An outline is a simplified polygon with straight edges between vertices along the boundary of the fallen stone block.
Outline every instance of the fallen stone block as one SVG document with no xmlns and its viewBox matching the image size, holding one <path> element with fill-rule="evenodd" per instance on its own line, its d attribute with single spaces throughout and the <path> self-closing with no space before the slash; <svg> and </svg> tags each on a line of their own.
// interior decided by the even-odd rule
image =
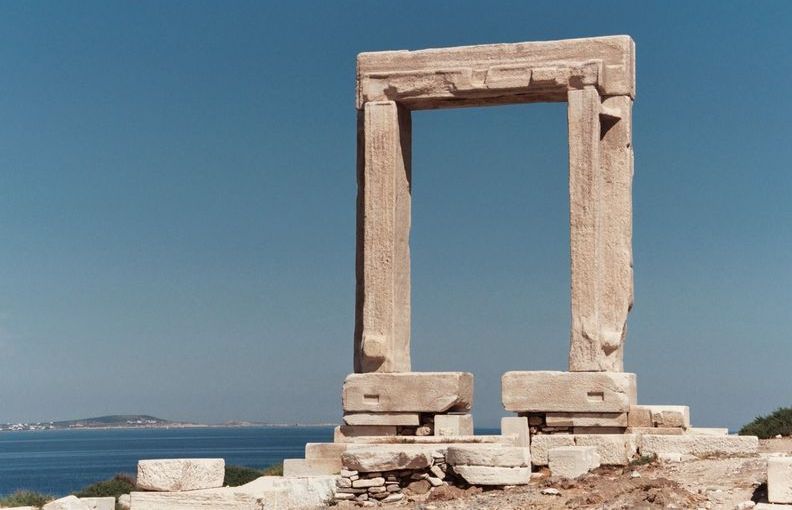
<svg viewBox="0 0 792 510">
<path fill-rule="evenodd" d="M 530 447 L 530 432 L 528 422 L 528 418 L 524 417 L 503 417 L 501 420 L 501 435 L 509 437 L 515 437 L 514 446 L 523 447 Z"/>
<path fill-rule="evenodd" d="M 621 413 L 629 411 L 630 406 L 636 404 L 637 394 L 635 374 L 619 372 L 563 372 L 541 371 L 516 371 L 505 373 L 502 377 L 502 398 L 505 409 L 509 411 L 524 413 L 534 412 L 539 413 L 553 412 L 574 413 Z"/>
<path fill-rule="evenodd" d="M 303 477 L 314 476 L 324 476 L 338 474 L 341 469 L 341 461 L 340 456 L 335 459 L 284 459 L 283 464 L 283 476 Z"/>
<path fill-rule="evenodd" d="M 603 465 L 615 465 L 622 466 L 627 465 L 637 455 L 637 437 L 627 434 L 588 434 L 580 435 L 573 435 L 575 446 L 588 446 L 595 447 L 599 457 L 599 462 Z"/>
<path fill-rule="evenodd" d="M 597 452 L 597 448 L 592 446 L 568 446 L 552 448 L 549 451 L 549 465 L 551 476 L 570 479 L 574 479 L 579 477 L 600 466 L 600 457 Z"/>
<path fill-rule="evenodd" d="M 359 425 L 351 426 L 347 425 L 337 426 L 334 430 L 334 443 L 355 442 L 356 438 L 369 436 L 397 436 L 397 426 L 366 425 Z"/>
<path fill-rule="evenodd" d="M 406 469 L 414 470 L 427 468 L 433 464 L 432 453 L 436 449 L 432 446 L 414 445 L 351 445 L 341 456 L 343 467 L 349 470 L 353 470 L 364 473 L 390 471 Z"/>
<path fill-rule="evenodd" d="M 79 498 L 82 502 L 88 505 L 91 510 L 116 510 L 116 501 L 115 497 L 83 497 Z"/>
<path fill-rule="evenodd" d="M 434 436 L 449 436 L 474 435 L 474 428 L 472 415 L 468 414 L 442 414 L 434 416 Z"/>
<path fill-rule="evenodd" d="M 551 448 L 565 446 L 575 446 L 574 437 L 570 434 L 539 434 L 531 436 L 531 456 L 532 464 L 536 466 L 547 466 L 549 462 L 549 451 Z"/>
<path fill-rule="evenodd" d="M 466 445 L 464 446 L 450 446 L 446 453 L 446 462 L 453 466 L 461 465 L 503 467 L 530 467 L 531 463 L 530 448 L 501 446 L 479 445 Z"/>
<path fill-rule="evenodd" d="M 549 427 L 571 427 L 626 428 L 628 425 L 628 413 L 553 413 L 547 413 L 545 419 L 545 425 Z"/>
<path fill-rule="evenodd" d="M 55 500 L 46 504 L 42 508 L 42 510 L 90 510 L 90 507 L 75 496 L 71 495 L 66 497 Z"/>
<path fill-rule="evenodd" d="M 658 435 L 644 434 L 640 436 L 639 449 L 641 455 L 655 455 L 659 457 L 668 453 L 676 453 L 698 457 L 703 457 L 713 455 L 753 455 L 757 453 L 758 447 L 758 438 L 754 436 L 736 436 L 678 435 Z"/>
<path fill-rule="evenodd" d="M 336 476 L 298 478 L 294 477 L 265 476 L 239 487 L 227 487 L 215 489 L 175 492 L 132 492 L 131 497 L 131 507 L 135 510 L 260 510 L 264 507 L 268 510 L 292 510 L 298 508 L 313 508 L 322 506 L 332 498 Z"/>
<path fill-rule="evenodd" d="M 531 475 L 531 471 L 530 467 L 502 467 L 480 466 L 466 466 L 460 465 L 454 467 L 454 471 L 468 483 L 472 485 L 494 486 L 509 485 L 524 485 L 529 483 Z"/>
<path fill-rule="evenodd" d="M 342 393 L 343 409 L 345 413 L 360 412 L 412 412 L 441 413 L 449 411 L 467 411 L 471 409 L 473 400 L 473 374 L 461 372 L 403 372 L 401 373 L 371 373 L 351 374 L 346 377 Z"/>
<path fill-rule="evenodd" d="M 792 457 L 786 457 L 774 456 L 768 458 L 768 500 L 772 503 L 792 503 Z"/>
<path fill-rule="evenodd" d="M 712 428 L 694 427 L 690 427 L 684 432 L 692 435 L 705 435 L 724 436 L 728 436 L 728 428 Z"/>
<path fill-rule="evenodd" d="M 222 486 L 225 473 L 225 463 L 223 459 L 152 459 L 152 460 L 139 460 L 137 472 L 137 487 L 149 491 L 184 491 L 217 488 Z"/>
<path fill-rule="evenodd" d="M 352 426 L 420 426 L 420 415 L 417 413 L 354 413 L 352 414 L 345 414 L 343 418 L 346 424 Z M 388 434 L 379 434 L 383 436 Z"/>
</svg>

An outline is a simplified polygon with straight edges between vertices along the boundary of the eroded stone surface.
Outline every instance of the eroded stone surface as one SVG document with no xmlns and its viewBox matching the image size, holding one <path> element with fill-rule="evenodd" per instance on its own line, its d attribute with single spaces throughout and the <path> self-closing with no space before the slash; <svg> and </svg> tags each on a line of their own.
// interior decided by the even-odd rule
<svg viewBox="0 0 792 510">
<path fill-rule="evenodd" d="M 540 434 L 531 436 L 531 454 L 532 464 L 536 466 L 547 466 L 549 461 L 549 451 L 551 448 L 565 446 L 575 446 L 574 437 L 570 434 Z"/>
<path fill-rule="evenodd" d="M 343 388 L 343 407 L 345 412 L 416 412 L 439 413 L 451 410 L 466 411 L 471 409 L 473 400 L 473 375 L 465 372 L 405 372 L 403 373 L 379 373 L 349 374 L 345 380 Z"/>
<path fill-rule="evenodd" d="M 397 432 L 397 426 L 357 425 L 354 426 L 345 425 L 334 428 L 334 443 L 354 442 L 355 438 L 361 437 L 382 436 L 396 436 Z"/>
<path fill-rule="evenodd" d="M 92 510 L 116 510 L 116 499 L 113 497 L 83 497 L 79 499 L 88 506 Z"/>
<path fill-rule="evenodd" d="M 635 374 L 616 372 L 565 372 L 543 371 L 514 371 L 505 373 L 502 377 L 502 400 L 506 410 L 515 412 L 620 413 L 628 411 L 631 405 L 635 405 L 637 398 L 636 379 Z"/>
<path fill-rule="evenodd" d="M 498 486 L 503 485 L 520 485 L 529 484 L 531 473 L 530 467 L 501 467 L 479 466 L 468 466 L 458 465 L 454 467 L 454 471 L 472 485 L 494 485 Z"/>
<path fill-rule="evenodd" d="M 472 415 L 468 414 L 442 414 L 434 416 L 434 435 L 439 436 L 449 436 L 474 435 L 474 428 Z"/>
<path fill-rule="evenodd" d="M 283 476 L 290 477 L 325 476 L 339 473 L 341 469 L 341 461 L 340 457 L 333 459 L 284 459 L 283 464 Z"/>
<path fill-rule="evenodd" d="M 420 426 L 420 415 L 417 413 L 354 413 L 352 414 L 345 414 L 343 418 L 345 423 L 350 426 Z M 381 435 L 388 435 L 386 434 L 378 434 Z"/>
<path fill-rule="evenodd" d="M 72 495 L 58 499 L 46 504 L 42 508 L 42 510 L 90 510 L 89 506 L 78 498 Z"/>
<path fill-rule="evenodd" d="M 531 465 L 530 448 L 487 445 L 466 445 L 464 446 L 452 446 L 448 448 L 446 455 L 446 460 L 451 466 L 462 465 L 504 467 L 523 467 Z"/>
<path fill-rule="evenodd" d="M 546 426 L 551 427 L 619 427 L 623 428 L 627 427 L 627 413 L 547 413 L 545 419 Z"/>
<path fill-rule="evenodd" d="M 778 456 L 768 458 L 768 500 L 772 503 L 792 503 L 792 457 L 783 457 Z"/>
<path fill-rule="evenodd" d="M 137 472 L 137 488 L 152 491 L 184 491 L 215 488 L 222 486 L 225 473 L 225 463 L 223 459 L 152 459 L 152 460 L 139 460 Z"/>
<path fill-rule="evenodd" d="M 358 56 L 358 108 L 368 101 L 397 100 L 415 109 L 543 101 L 564 101 L 566 88 L 577 83 L 591 83 L 600 88 L 604 95 L 622 95 L 633 96 L 635 88 L 634 43 L 627 35 L 595 38 L 469 46 L 411 51 L 393 51 L 362 53 Z"/>
<path fill-rule="evenodd" d="M 655 455 L 660 456 L 671 453 L 701 457 L 720 454 L 731 455 L 749 455 L 756 454 L 758 447 L 758 438 L 754 436 L 730 436 L 684 435 L 658 435 L 644 434 L 640 437 L 639 450 L 641 455 Z"/>
<path fill-rule="evenodd" d="M 344 469 L 367 473 L 392 471 L 404 469 L 410 469 L 414 470 L 426 468 L 432 465 L 432 452 L 438 450 L 433 445 L 351 445 L 341 457 Z"/>
<path fill-rule="evenodd" d="M 553 448 L 549 449 L 549 467 L 551 472 L 551 476 L 570 479 L 576 478 L 600 466 L 600 459 L 596 447 L 590 446 L 566 446 Z"/>
</svg>

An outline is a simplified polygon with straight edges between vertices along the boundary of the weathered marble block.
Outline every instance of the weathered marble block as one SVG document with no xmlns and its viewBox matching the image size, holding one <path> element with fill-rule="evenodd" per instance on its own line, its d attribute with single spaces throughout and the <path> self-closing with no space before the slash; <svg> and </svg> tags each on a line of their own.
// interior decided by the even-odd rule
<svg viewBox="0 0 792 510">
<path fill-rule="evenodd" d="M 772 503 L 792 503 L 792 457 L 770 457 L 768 460 L 768 500 Z"/>
<path fill-rule="evenodd" d="M 468 414 L 443 414 L 434 416 L 434 436 L 449 436 L 474 435 L 474 427 L 472 415 Z"/>
<path fill-rule="evenodd" d="M 137 478 L 137 488 L 152 491 L 186 491 L 222 487 L 225 474 L 225 463 L 223 459 L 154 459 L 138 461 Z"/>
<path fill-rule="evenodd" d="M 345 423 L 350 426 L 414 426 L 416 427 L 420 425 L 420 415 L 417 413 L 354 413 L 350 414 L 345 414 L 343 418 Z"/>
<path fill-rule="evenodd" d="M 473 400 L 473 375 L 465 372 L 404 372 L 400 373 L 369 373 L 348 375 L 344 382 L 342 396 L 344 413 L 361 412 L 415 412 L 438 413 L 450 411 L 466 411 L 471 409 Z"/>
<path fill-rule="evenodd" d="M 635 405 L 637 399 L 636 374 L 617 372 L 565 372 L 543 371 L 514 371 L 505 373 L 502 377 L 502 399 L 505 410 L 524 413 L 533 412 L 598 413 L 621 413 L 629 411 L 631 405 Z"/>
<path fill-rule="evenodd" d="M 574 479 L 579 477 L 600 466 L 600 457 L 595 447 L 591 446 L 566 446 L 553 448 L 549 450 L 549 465 L 551 476 L 570 479 Z"/>
</svg>

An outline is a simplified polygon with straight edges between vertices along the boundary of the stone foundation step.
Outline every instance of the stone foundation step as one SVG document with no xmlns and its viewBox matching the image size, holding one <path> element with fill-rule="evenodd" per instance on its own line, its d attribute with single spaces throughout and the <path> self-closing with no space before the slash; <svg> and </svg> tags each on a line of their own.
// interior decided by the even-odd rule
<svg viewBox="0 0 792 510">
<path fill-rule="evenodd" d="M 531 473 L 531 467 L 504 467 L 478 466 L 458 465 L 453 468 L 455 472 L 471 485 L 486 486 L 523 485 L 530 483 Z"/>
<path fill-rule="evenodd" d="M 486 445 L 467 445 L 465 446 L 450 446 L 446 453 L 446 460 L 449 465 L 455 466 L 460 465 L 479 466 L 502 467 L 530 467 L 531 461 L 530 448 L 520 447 L 513 447 Z"/>
</svg>

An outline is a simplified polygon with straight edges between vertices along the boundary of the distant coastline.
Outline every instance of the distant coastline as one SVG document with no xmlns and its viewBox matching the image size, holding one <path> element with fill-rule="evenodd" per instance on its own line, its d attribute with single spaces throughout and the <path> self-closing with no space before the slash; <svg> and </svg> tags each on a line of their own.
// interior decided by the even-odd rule
<svg viewBox="0 0 792 510">
<path fill-rule="evenodd" d="M 255 427 L 268 428 L 319 427 L 327 427 L 336 425 L 332 423 L 305 424 L 301 423 L 271 423 L 251 421 L 230 421 L 219 424 L 210 424 L 167 420 L 148 415 L 110 415 L 106 416 L 73 420 L 49 421 L 51 422 L 10 423 L 0 424 L 0 432 L 10 432 L 56 430 L 97 430 L 120 429 L 167 429 L 190 428 L 251 428 Z"/>
</svg>

